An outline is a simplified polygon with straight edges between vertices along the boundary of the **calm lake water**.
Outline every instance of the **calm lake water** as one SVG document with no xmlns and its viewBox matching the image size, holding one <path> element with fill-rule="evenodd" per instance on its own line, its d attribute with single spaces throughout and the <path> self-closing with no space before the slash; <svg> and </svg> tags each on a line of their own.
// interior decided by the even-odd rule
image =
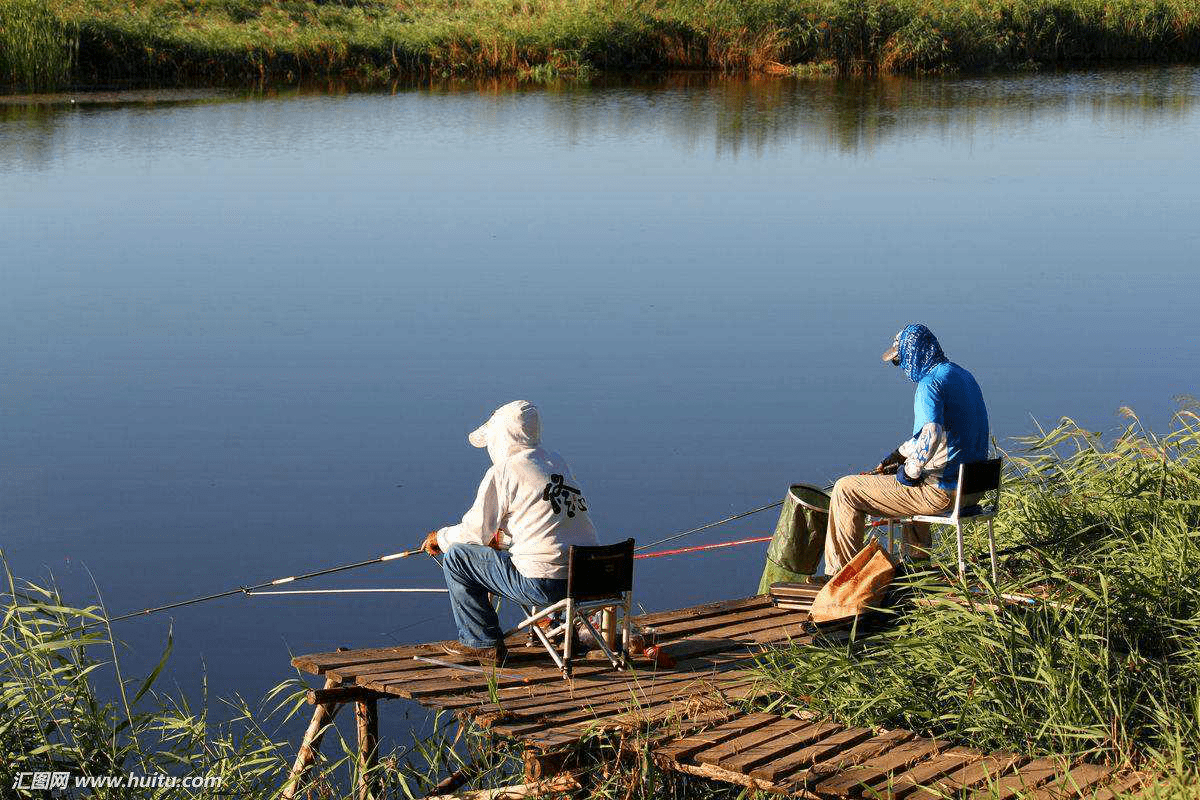
<svg viewBox="0 0 1200 800">
<path fill-rule="evenodd" d="M 1191 68 L 969 79 L 862 82 L 669 78 L 648 84 L 529 90 L 425 88 L 378 94 L 169 95 L 154 102 L 0 103 L 0 543 L 18 576 L 44 582 L 51 573 L 74 603 L 94 601 L 93 575 L 112 613 L 402 549 L 463 513 L 487 462 L 464 438 L 499 403 L 526 397 L 542 406 L 546 444 L 566 454 L 583 485 L 603 540 L 649 540 L 778 498 L 790 481 L 819 482 L 875 463 L 909 433 L 912 385 L 878 356 L 905 322 L 924 320 L 981 382 L 1000 439 L 1068 414 L 1100 430 L 1117 427 L 1116 408 L 1131 404 L 1154 426 L 1166 426 L 1177 394 L 1200 394 L 1194 303 L 1200 286 L 1200 71 Z M 445 596 L 324 596 L 225 600 L 119 625 L 133 673 L 149 671 L 174 627 L 173 681 L 195 696 L 206 673 L 211 693 L 255 696 L 289 675 L 289 654 L 451 637 Z M 636 600 L 650 611 L 753 592 L 765 551 L 762 545 L 639 563 Z M 311 587 L 439 587 L 441 574 L 423 557 L 311 583 Z M 773 514 L 694 537 L 697 543 L 771 531 Z"/>
</svg>

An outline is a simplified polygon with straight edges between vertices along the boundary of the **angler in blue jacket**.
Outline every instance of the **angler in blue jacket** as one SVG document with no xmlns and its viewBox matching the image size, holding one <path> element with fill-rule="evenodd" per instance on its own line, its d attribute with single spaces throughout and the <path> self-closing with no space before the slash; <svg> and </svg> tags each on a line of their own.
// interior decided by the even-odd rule
<svg viewBox="0 0 1200 800">
<path fill-rule="evenodd" d="M 989 444 L 988 415 L 981 390 L 970 372 L 947 359 L 935 335 L 922 324 L 909 324 L 897 334 L 891 347 L 883 355 L 883 360 L 900 367 L 915 384 L 913 434 L 869 473 L 839 478 L 833 489 L 825 551 L 826 574 L 833 575 L 863 547 L 865 516 L 896 517 L 941 513 L 953 506 L 960 464 L 987 459 Z M 909 545 L 926 552 L 931 543 L 928 524 L 905 526 Z"/>
</svg>

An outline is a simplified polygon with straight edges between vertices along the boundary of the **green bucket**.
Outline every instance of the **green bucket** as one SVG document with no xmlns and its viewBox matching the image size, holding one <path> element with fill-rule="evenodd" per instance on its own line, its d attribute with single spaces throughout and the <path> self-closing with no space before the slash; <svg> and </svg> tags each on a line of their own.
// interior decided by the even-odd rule
<svg viewBox="0 0 1200 800">
<path fill-rule="evenodd" d="M 758 590 L 758 594 L 766 594 L 772 584 L 782 582 L 805 582 L 814 574 L 823 554 L 831 496 L 824 490 L 808 484 L 793 484 L 785 496 L 777 525 L 767 552 L 767 559 Z"/>
</svg>

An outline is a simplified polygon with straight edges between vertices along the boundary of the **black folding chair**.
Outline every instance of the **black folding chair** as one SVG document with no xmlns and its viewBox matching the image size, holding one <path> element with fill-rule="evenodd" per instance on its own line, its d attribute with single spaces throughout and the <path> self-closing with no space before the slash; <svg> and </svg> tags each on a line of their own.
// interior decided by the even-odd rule
<svg viewBox="0 0 1200 800">
<path fill-rule="evenodd" d="M 628 539 L 622 543 L 605 546 L 571 546 L 568 555 L 567 597 L 542 609 L 526 608 L 527 615 L 514 630 L 529 628 L 567 678 L 572 670 L 574 624 L 577 620 L 590 631 L 604 654 L 615 668 L 622 669 L 626 666 L 632 589 L 634 539 Z M 563 622 L 547 631 L 537 624 L 540 620 L 553 617 L 561 611 L 563 615 Z M 602 611 L 609 622 L 598 631 L 589 617 L 597 611 Z M 616 638 L 616 615 L 620 612 L 620 639 Z M 560 633 L 563 638 L 561 649 L 551 640 Z"/>
</svg>

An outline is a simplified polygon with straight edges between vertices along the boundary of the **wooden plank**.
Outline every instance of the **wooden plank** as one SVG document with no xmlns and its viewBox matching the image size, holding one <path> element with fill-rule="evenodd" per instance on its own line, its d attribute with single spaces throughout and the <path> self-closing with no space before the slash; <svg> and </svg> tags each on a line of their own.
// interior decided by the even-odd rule
<svg viewBox="0 0 1200 800">
<path fill-rule="evenodd" d="M 675 720 L 668 720 L 664 726 L 650 733 L 647 742 L 648 746 L 653 750 L 670 743 L 726 722 L 734 716 L 740 714 L 739 710 L 731 708 L 709 710 L 691 717 L 681 717 Z"/>
<path fill-rule="evenodd" d="M 546 679 L 532 678 L 526 683 L 496 690 L 502 700 L 519 696 L 534 697 L 549 688 L 545 684 L 568 689 L 583 677 L 589 681 L 610 680 L 621 674 L 608 667 L 589 670 L 583 669 L 577 670 L 571 681 L 564 681 L 556 671 Z M 734 660 L 747 657 L 744 648 L 741 652 L 731 651 L 680 660 L 675 667 L 646 670 L 642 669 L 636 671 L 643 675 L 657 675 L 690 672 L 703 674 L 709 672 L 715 664 L 723 663 L 725 659 Z M 427 698 L 421 702 L 446 708 L 467 708 L 480 705 L 490 705 L 493 701 L 489 690 L 452 696 Z"/>
<path fill-rule="evenodd" d="M 379 691 L 416 699 L 450 693 L 458 694 L 470 691 L 479 691 L 487 687 L 487 682 L 482 675 L 476 675 L 474 680 L 465 680 L 459 676 L 440 676 L 436 679 L 418 680 L 400 678 L 365 682 L 360 684 Z M 770 620 L 752 622 L 733 630 L 732 635 L 741 635 L 753 642 L 759 639 L 769 641 L 783 638 L 791 629 L 800 634 L 798 623 L 806 618 L 802 615 L 786 615 L 783 623 Z M 745 649 L 745 642 L 723 638 L 708 638 L 700 637 L 670 644 L 664 650 L 677 658 L 681 655 L 693 657 L 737 649 Z M 496 688 L 505 688 L 534 678 L 561 679 L 556 671 L 547 669 L 542 671 L 533 670 L 535 677 L 526 672 L 521 678 L 511 677 L 498 678 L 495 682 Z M 732 633 L 725 629 L 723 636 Z"/>
<path fill-rule="evenodd" d="M 452 669 L 445 673 L 419 680 L 411 678 L 388 676 L 368 676 L 360 684 L 371 688 L 416 699 L 430 698 L 442 695 L 489 691 L 488 683 L 484 676 L 476 673 L 474 682 L 463 681 L 463 676 L 471 673 L 454 674 Z M 566 683 L 557 668 L 547 667 L 514 671 L 505 669 L 506 676 L 496 680 L 495 687 L 501 689 L 528 684 L 552 684 L 558 686 Z M 617 676 L 621 674 L 606 662 L 601 666 L 579 669 L 575 675 L 589 677 L 603 675 Z M 714 650 L 719 652 L 721 648 L 708 648 L 704 655 Z"/>
<path fill-rule="evenodd" d="M 297 656 L 292 661 L 293 666 L 304 671 L 320 674 L 331 668 L 345 667 L 356 664 L 376 663 L 380 661 L 396 661 L 411 660 L 414 655 L 427 655 L 431 653 L 443 653 L 442 644 L 449 642 L 435 642 L 411 645 L 324 652 Z M 762 595 L 703 604 L 687 608 L 670 610 L 634 617 L 634 622 L 643 627 L 678 620 L 697 620 L 716 615 L 745 610 L 770 607 L 770 598 Z M 517 643 L 523 641 L 525 634 L 521 632 L 508 640 Z"/>
<path fill-rule="evenodd" d="M 717 766 L 737 772 L 744 772 L 842 730 L 841 726 L 825 721 L 809 721 L 787 720 L 795 725 L 792 730 L 779 736 L 775 739 L 750 748 L 741 753 L 722 760 Z"/>
<path fill-rule="evenodd" d="M 697 690 L 682 703 L 666 698 L 661 702 L 657 700 L 613 718 L 612 722 L 623 727 L 648 725 L 657 721 L 692 712 L 691 705 L 708 698 L 714 703 L 729 704 L 752 699 L 761 694 L 761 683 L 756 677 L 730 683 L 713 684 L 707 691 Z"/>
<path fill-rule="evenodd" d="M 370 698 L 377 698 L 378 694 L 362 688 L 353 686 L 336 686 L 328 688 L 309 690 L 306 694 L 306 702 L 311 705 L 320 705 L 328 703 L 341 703 L 354 702 Z"/>
<path fill-rule="evenodd" d="M 441 650 L 439 642 L 414 645 L 339 651 L 302 655 L 293 658 L 291 662 L 296 668 L 310 672 L 320 674 L 332 665 L 355 663 L 359 659 L 381 658 L 385 660 L 395 660 L 410 659 L 415 655 L 425 654 L 433 650 Z"/>
<path fill-rule="evenodd" d="M 755 747 L 776 741 L 780 737 L 793 731 L 804 724 L 792 719 L 778 718 L 765 727 L 695 753 L 691 759 L 697 763 L 713 764 L 728 769 L 726 762 L 735 757 L 743 754 Z"/>
<path fill-rule="evenodd" d="M 924 792 L 919 791 L 913 796 L 927 800 L 931 798 L 940 798 L 947 794 L 959 795 L 968 790 L 997 780 L 1025 761 L 1024 757 L 1011 753 L 991 753 L 951 771 L 927 786 Z"/>
<path fill-rule="evenodd" d="M 824 584 L 819 584 L 803 582 L 785 583 L 773 583 L 769 588 L 769 594 L 773 597 L 802 597 L 809 598 L 814 597 L 823 589 Z"/>
<path fill-rule="evenodd" d="M 1148 783 L 1148 776 L 1142 773 L 1132 773 L 1105 784 L 1095 791 L 1094 795 L 1085 795 L 1090 800 L 1115 800 L 1124 794 L 1138 790 Z"/>
<path fill-rule="evenodd" d="M 401 672 L 370 673 L 361 679 L 354 677 L 348 672 L 332 672 L 342 678 L 352 680 L 359 685 L 387 694 L 414 699 L 423 699 L 449 694 L 464 694 L 483 691 L 489 687 L 486 678 L 478 674 L 472 679 L 469 673 L 445 669 L 431 668 L 423 672 L 413 673 L 407 669 Z M 677 658 L 693 658 L 730 650 L 747 649 L 742 639 L 752 641 L 769 641 L 800 634 L 800 626 L 806 616 L 786 614 L 751 621 L 721 630 L 721 637 L 706 638 L 702 636 L 680 640 L 667 646 L 666 651 Z M 522 675 L 520 679 L 515 677 L 499 678 L 495 688 L 508 688 L 526 682 L 549 682 L 561 680 L 560 673 L 552 666 L 516 670 L 505 667 L 504 672 Z M 594 674 L 612 669 L 608 664 L 592 668 Z"/>
<path fill-rule="evenodd" d="M 584 712 L 631 703 L 665 692 L 677 692 L 685 690 L 689 684 L 699 682 L 712 683 L 731 679 L 726 672 L 741 672 L 735 667 L 730 666 L 720 673 L 685 673 L 647 682 L 621 682 L 607 691 L 584 697 L 536 697 L 518 709 L 502 704 L 482 708 L 471 713 L 476 717 L 484 717 L 491 713 L 509 720 L 532 719 L 549 716 L 559 712 Z"/>
<path fill-rule="evenodd" d="M 660 686 L 644 692 L 638 697 L 623 696 L 586 707 L 575 706 L 564 712 L 543 715 L 543 720 L 521 724 L 507 724 L 496 726 L 496 730 L 517 737 L 542 729 L 547 725 L 559 726 L 584 721 L 590 721 L 603 716 L 612 716 L 640 706 L 658 705 L 653 700 L 660 698 L 669 703 L 680 701 L 699 693 L 711 692 L 716 687 L 714 681 L 698 678 Z"/>
<path fill-rule="evenodd" d="M 580 702 L 617 691 L 627 691 L 629 685 L 655 684 L 662 681 L 713 674 L 733 668 L 752 667 L 755 659 L 742 655 L 717 654 L 710 658 L 699 660 L 689 668 L 664 670 L 660 672 L 645 672 L 634 670 L 611 674 L 595 680 L 581 681 L 577 678 L 570 681 L 562 681 L 560 685 L 551 685 L 527 698 L 488 704 L 479 710 L 483 713 L 513 711 L 525 709 L 543 702 L 552 702 L 567 699 Z"/>
<path fill-rule="evenodd" d="M 776 609 L 783 611 L 807 613 L 811 611 L 812 601 L 793 601 L 781 600 L 776 603 Z"/>
<path fill-rule="evenodd" d="M 1015 773 L 1001 777 L 973 793 L 970 797 L 980 800 L 1013 800 L 1031 790 L 1041 786 L 1057 775 L 1067 770 L 1067 765 L 1064 759 L 1057 757 L 1044 757 L 1035 760 L 1019 768 Z"/>
<path fill-rule="evenodd" d="M 726 710 L 725 704 L 747 697 L 751 693 L 745 684 L 727 684 L 718 688 L 698 688 L 679 698 L 667 696 L 647 700 L 643 706 L 624 714 L 600 715 L 560 724 L 556 720 L 545 723 L 540 730 L 522 733 L 521 739 L 524 743 L 542 748 L 576 742 L 585 735 L 602 730 L 631 727 L 642 729 L 692 712 L 686 705 L 706 697 L 719 698 L 723 708 L 716 710 Z M 505 733 L 502 727 L 498 727 L 496 732 Z M 685 703 L 677 702 L 681 698 Z"/>
<path fill-rule="evenodd" d="M 777 794 L 782 794 L 783 790 L 774 784 L 739 773 L 728 771 L 712 765 L 697 765 L 669 760 L 664 760 L 659 765 L 663 768 L 703 778 L 710 781 L 716 781 L 744 787 L 756 792 L 767 792 Z M 800 798 L 809 798 L 804 794 L 796 794 Z"/>
<path fill-rule="evenodd" d="M 745 597 L 707 603 L 681 609 L 672 609 L 635 616 L 632 620 L 641 627 L 646 627 L 682 618 L 689 618 L 695 620 L 735 610 L 767 606 L 771 603 L 768 596 L 755 595 Z"/>
<path fill-rule="evenodd" d="M 1039 789 L 1027 795 L 1028 800 L 1062 800 L 1079 797 L 1085 794 L 1088 789 L 1102 782 L 1115 772 L 1114 768 L 1092 764 L 1080 764 L 1065 774 L 1049 782 Z"/>
<path fill-rule="evenodd" d="M 579 732 L 632 726 L 643 727 L 653 720 L 679 715 L 685 706 L 708 697 L 724 702 L 726 698 L 743 696 L 742 689 L 753 681 L 737 681 L 718 685 L 697 682 L 683 685 L 679 688 L 657 691 L 640 698 L 636 702 L 626 699 L 604 705 L 597 705 L 577 713 L 565 715 L 552 715 L 521 725 L 500 724 L 494 728 L 497 732 L 523 738 L 540 737 L 558 730 L 570 730 L 578 737 Z"/>
<path fill-rule="evenodd" d="M 829 757 L 843 750 L 851 748 L 871 737 L 872 733 L 871 729 L 854 727 L 842 730 L 789 753 L 773 761 L 750 770 L 750 775 L 772 782 L 781 782 L 803 769 L 818 761 Z"/>
<path fill-rule="evenodd" d="M 894 730 L 881 733 L 849 749 L 840 751 L 815 763 L 806 770 L 784 781 L 786 785 L 814 789 L 828 779 L 841 776 L 848 771 L 852 771 L 891 750 L 915 738 L 912 732 L 900 730 Z"/>
<path fill-rule="evenodd" d="M 870 790 L 885 795 L 896 800 L 912 795 L 919 791 L 924 784 L 958 769 L 967 764 L 982 760 L 983 754 L 977 751 L 959 747 L 951 747 L 931 759 L 923 761 L 904 771 L 885 780 L 871 785 Z"/>
<path fill-rule="evenodd" d="M 850 766 L 859 765 L 876 757 L 888 750 L 916 737 L 914 733 L 902 730 L 884 731 L 857 745 L 815 762 L 806 772 L 805 779 L 821 777 L 840 772 Z"/>
<path fill-rule="evenodd" d="M 945 741 L 917 738 L 898 745 L 854 768 L 845 770 L 840 774 L 826 778 L 816 783 L 814 790 L 822 794 L 859 796 L 873 784 L 885 783 L 891 776 L 917 763 L 935 756 L 948 746 Z"/>
<path fill-rule="evenodd" d="M 685 619 L 658 626 L 655 629 L 657 635 L 654 642 L 661 644 L 680 638 L 693 638 L 701 632 L 720 632 L 726 628 L 732 628 L 750 622 L 778 617 L 783 612 L 772 604 L 764 607 L 738 611 L 698 621 Z"/>
<path fill-rule="evenodd" d="M 666 760 L 685 761 L 697 752 L 735 738 L 772 723 L 778 719 L 776 715 L 757 713 L 747 713 L 736 717 L 707 731 L 679 740 L 658 749 L 656 755 Z"/>
</svg>

